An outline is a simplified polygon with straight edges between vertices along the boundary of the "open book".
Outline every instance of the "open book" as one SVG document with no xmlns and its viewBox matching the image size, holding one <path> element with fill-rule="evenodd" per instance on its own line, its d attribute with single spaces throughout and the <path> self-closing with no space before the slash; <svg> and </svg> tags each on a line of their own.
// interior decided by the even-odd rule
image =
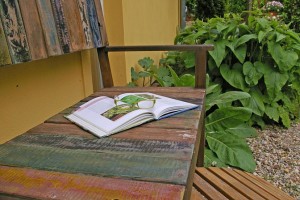
<svg viewBox="0 0 300 200">
<path fill-rule="evenodd" d="M 193 109 L 198 107 L 198 105 L 185 102 L 150 93 L 125 93 L 112 98 L 104 96 L 97 97 L 80 106 L 78 109 L 69 115 L 65 116 L 66 118 L 88 131 L 99 137 L 104 137 L 139 125 L 152 120 L 159 120 L 182 112 L 188 110 Z"/>
</svg>

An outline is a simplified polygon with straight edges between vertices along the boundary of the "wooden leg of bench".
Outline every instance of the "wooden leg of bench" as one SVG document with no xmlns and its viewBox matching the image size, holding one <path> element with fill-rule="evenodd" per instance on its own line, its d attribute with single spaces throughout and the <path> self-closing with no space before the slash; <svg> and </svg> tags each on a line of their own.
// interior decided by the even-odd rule
<svg viewBox="0 0 300 200">
<path fill-rule="evenodd" d="M 202 112 L 204 113 L 201 113 L 200 121 L 200 125 L 199 126 L 198 131 L 200 131 L 199 136 L 200 134 L 200 143 L 198 152 L 198 156 L 196 166 L 199 167 L 203 167 L 204 165 L 204 157 L 205 141 L 205 121 L 204 123 L 205 117 L 204 118 L 205 114 L 205 107 L 204 107 Z"/>
</svg>

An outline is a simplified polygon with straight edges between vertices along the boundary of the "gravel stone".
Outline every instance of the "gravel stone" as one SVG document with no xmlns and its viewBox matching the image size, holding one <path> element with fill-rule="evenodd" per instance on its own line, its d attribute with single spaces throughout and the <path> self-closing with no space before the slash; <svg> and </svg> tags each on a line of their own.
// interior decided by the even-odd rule
<svg viewBox="0 0 300 200">
<path fill-rule="evenodd" d="M 258 130 L 258 137 L 254 138 L 251 138 L 247 140 L 250 147 L 253 152 L 257 165 L 255 172 L 252 174 L 259 176 L 263 178 L 290 195 L 298 200 L 300 200 L 300 173 L 299 175 L 300 167 L 300 123 L 295 123 L 288 129 L 281 127 L 273 125 L 269 125 L 263 130 Z"/>
</svg>

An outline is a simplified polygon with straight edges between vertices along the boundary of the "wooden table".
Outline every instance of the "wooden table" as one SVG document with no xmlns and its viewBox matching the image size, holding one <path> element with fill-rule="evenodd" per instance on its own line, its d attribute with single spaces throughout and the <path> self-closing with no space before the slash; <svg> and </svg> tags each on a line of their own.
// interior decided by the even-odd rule
<svg viewBox="0 0 300 200">
<path fill-rule="evenodd" d="M 40 199 L 140 199 L 189 199 L 201 133 L 199 120 L 201 115 L 201 108 L 185 112 L 172 117 L 147 123 L 138 127 L 104 138 L 99 139 L 68 121 L 64 116 L 79 105 L 97 96 L 112 96 L 127 92 L 151 92 L 161 95 L 201 105 L 205 94 L 202 89 L 188 88 L 113 88 L 101 90 L 71 107 L 54 116 L 23 134 L 0 146 L 0 198 L 15 199 L 25 199 L 29 198 Z"/>
</svg>

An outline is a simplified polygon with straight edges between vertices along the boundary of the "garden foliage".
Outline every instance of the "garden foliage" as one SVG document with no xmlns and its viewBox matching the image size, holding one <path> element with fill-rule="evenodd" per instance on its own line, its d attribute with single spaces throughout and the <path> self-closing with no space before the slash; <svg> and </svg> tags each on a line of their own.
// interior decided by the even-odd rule
<svg viewBox="0 0 300 200">
<path fill-rule="evenodd" d="M 223 16 L 225 11 L 225 0 L 197 0 L 197 2 L 196 17 L 199 19 L 206 20 L 206 19 L 218 16 Z"/>
<path fill-rule="evenodd" d="M 175 39 L 176 44 L 214 44 L 214 50 L 210 51 L 208 56 L 206 110 L 206 135 L 207 149 L 205 153 L 205 165 L 223 166 L 228 165 L 237 167 L 249 171 L 255 171 L 255 162 L 251 152 L 246 142 L 246 138 L 255 136 L 256 132 L 252 125 L 257 125 L 264 127 L 265 123 L 280 123 L 286 127 L 290 126 L 291 120 L 299 119 L 300 91 L 300 39 L 299 35 L 280 22 L 250 15 L 246 24 L 239 15 L 227 15 L 223 18 L 212 18 L 206 22 L 198 20 L 193 25 L 182 30 Z M 160 61 L 160 67 L 154 65 L 153 59 L 145 58 L 138 62 L 144 69 L 138 73 L 132 68 L 132 85 L 140 78 L 150 80 L 150 85 L 156 82 L 163 86 L 194 86 L 194 77 L 192 73 L 195 61 L 193 53 L 183 52 L 168 52 L 166 57 Z"/>
</svg>

